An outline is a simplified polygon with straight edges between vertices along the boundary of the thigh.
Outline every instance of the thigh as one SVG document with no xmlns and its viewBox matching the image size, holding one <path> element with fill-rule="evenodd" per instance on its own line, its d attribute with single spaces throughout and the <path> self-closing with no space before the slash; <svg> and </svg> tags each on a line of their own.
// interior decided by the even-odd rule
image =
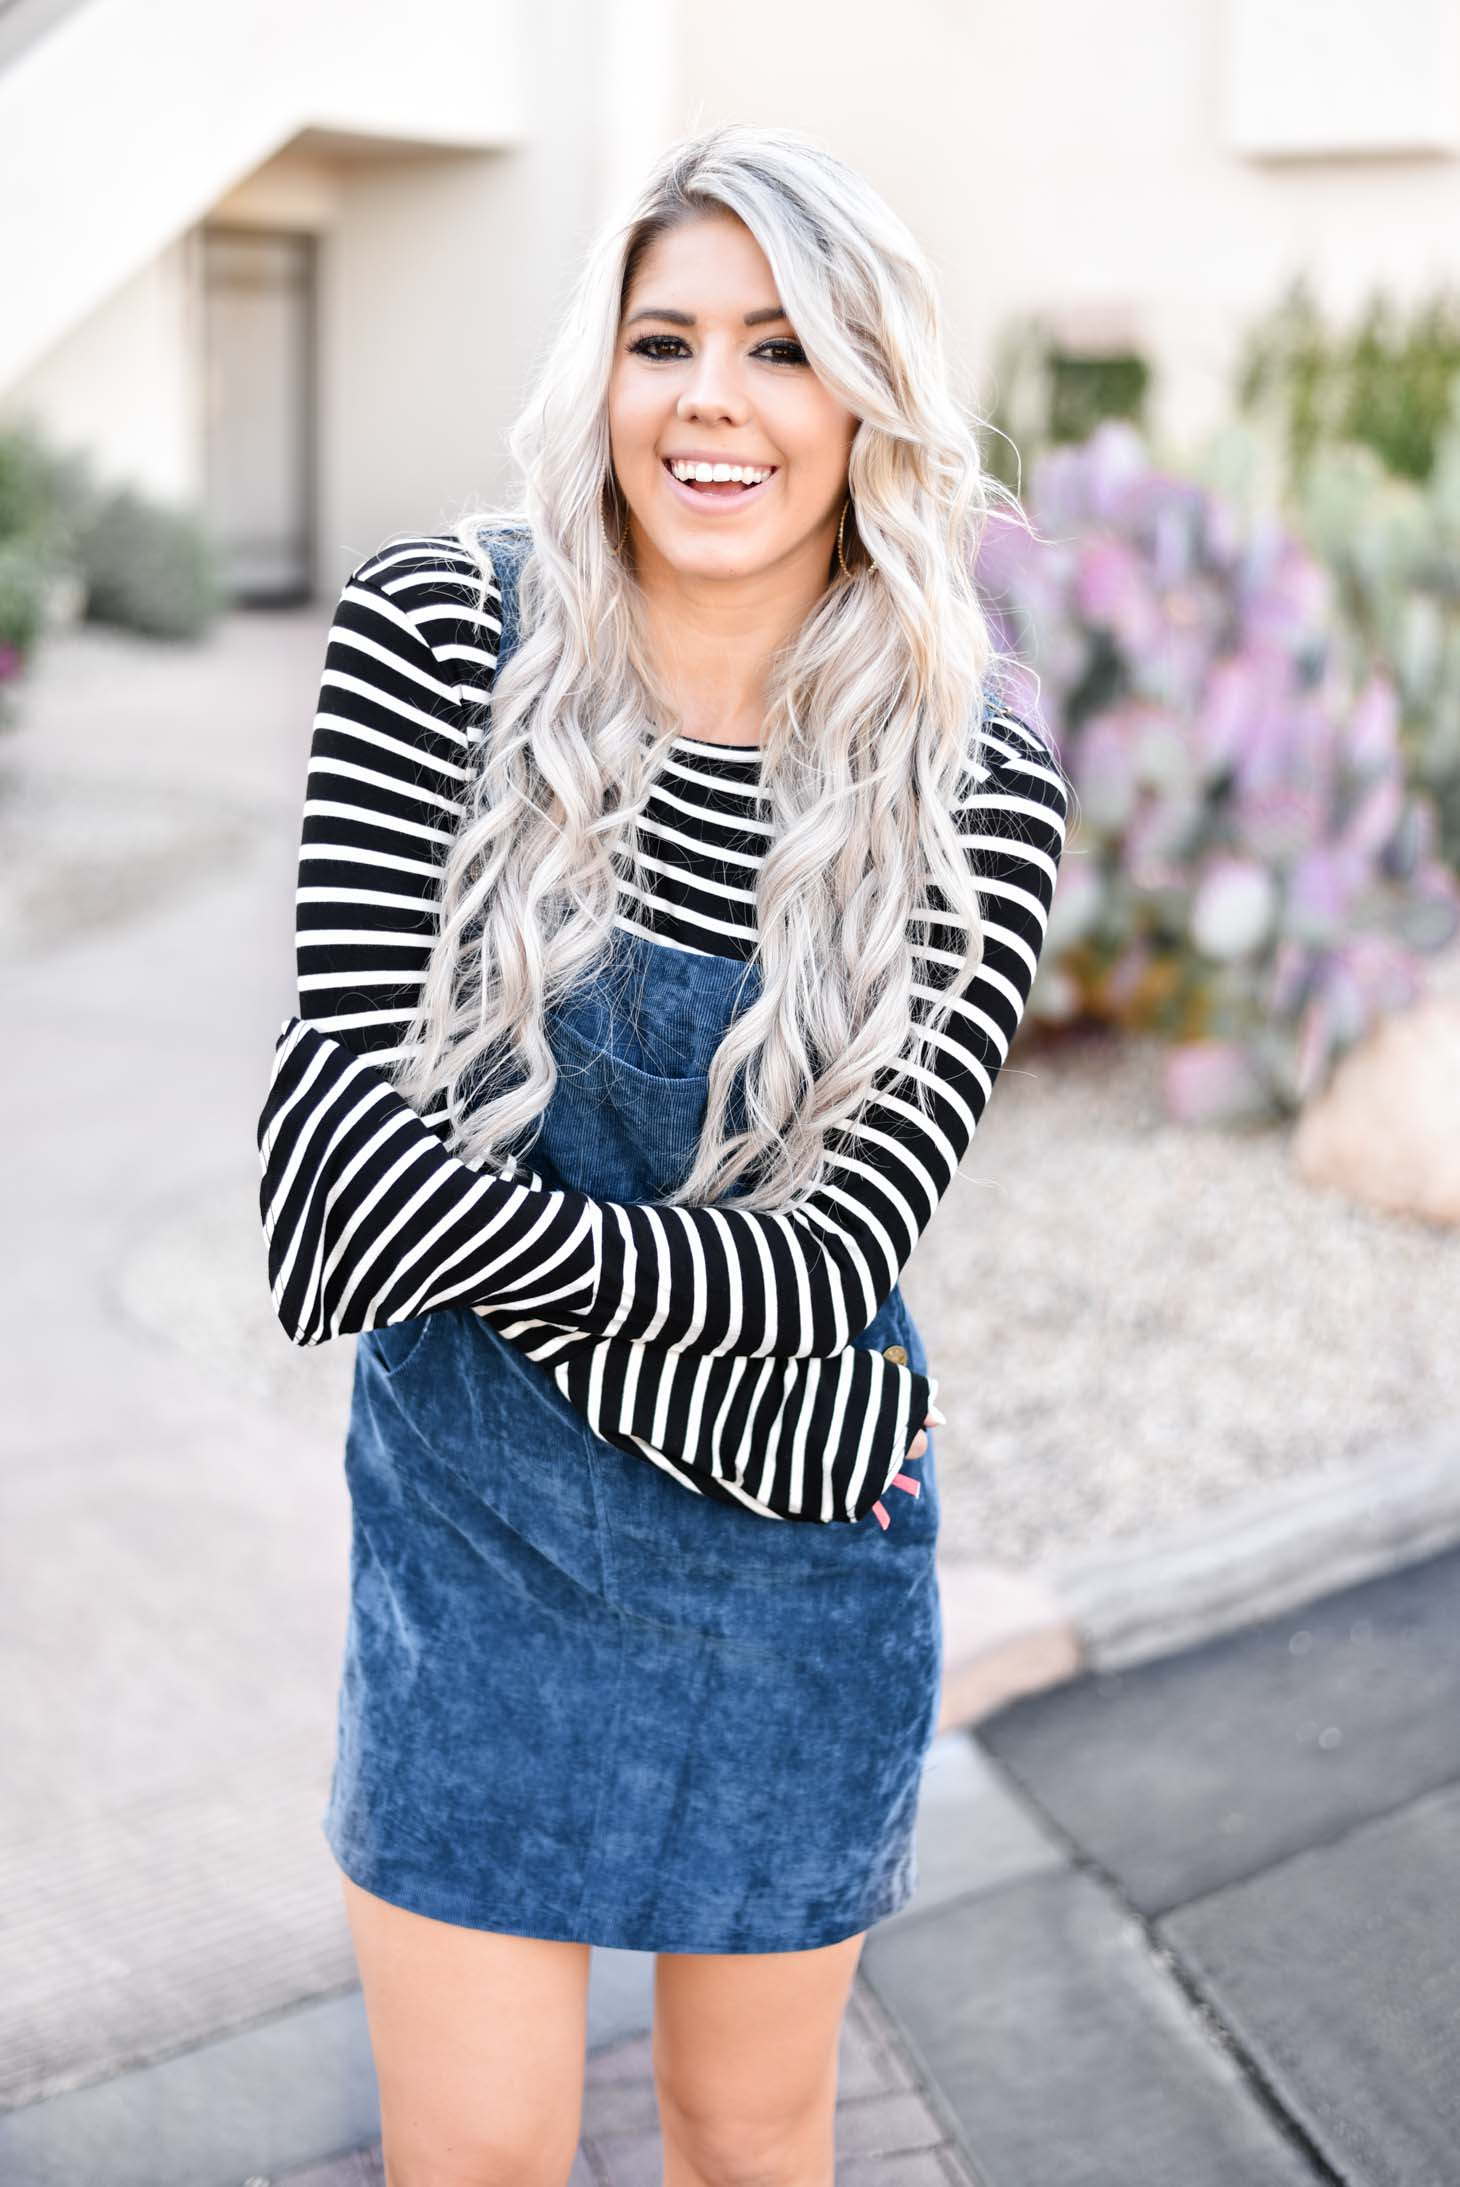
<svg viewBox="0 0 1460 2187">
<path fill-rule="evenodd" d="M 824 2151 L 829 2181 L 840 2031 L 866 1932 L 823 1948 L 763 1954 L 659 1954 L 656 1961 L 653 2048 L 655 2076 L 666 2143 L 694 2153 L 707 2171 L 769 2160 L 788 2150 Z"/>
<path fill-rule="evenodd" d="M 563 2187 L 580 2137 L 590 1950 L 586 1944 L 534 1939 L 446 1923 L 394 1906 L 340 1875 L 360 1975 L 380 2093 L 383 2141 L 390 2186 L 494 2187 L 497 2181 Z"/>
</svg>

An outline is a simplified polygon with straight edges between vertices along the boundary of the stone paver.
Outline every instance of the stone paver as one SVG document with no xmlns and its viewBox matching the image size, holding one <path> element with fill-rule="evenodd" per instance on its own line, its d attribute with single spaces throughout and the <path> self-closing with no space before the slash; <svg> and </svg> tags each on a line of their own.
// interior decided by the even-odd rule
<svg viewBox="0 0 1460 2187">
<path fill-rule="evenodd" d="M 1096 1674 L 1012 1704 L 978 1726 L 979 1741 L 1021 1784 L 1052 1823 L 1084 1847 L 1140 1910 L 1153 1915 L 1220 1887 L 1460 1776 L 1460 1552 L 1450 1551 L 1408 1569 L 1364 1582 L 1238 1634 L 1127 1671 Z"/>
<path fill-rule="evenodd" d="M 862 1964 L 879 1999 L 907 2035 L 917 2070 L 949 2104 L 973 2169 L 1001 2187 L 1297 2187 L 1311 2187 L 1314 2175 L 1149 1950 L 1143 1928 L 1091 1879 L 1063 1868 L 981 1893 L 869 1938 Z"/>
<path fill-rule="evenodd" d="M 46 664 L 31 720 L 3 742 L 2 784 L 44 779 L 53 814 L 33 852 L 66 835 L 68 784 L 78 784 L 89 830 L 114 782 L 117 873 L 129 847 L 146 880 L 77 902 L 71 932 L 5 966 L 9 1019 L 45 1057 L 43 1100 L 33 1070 L 2 1074 L 0 1120 L 11 1148 L 0 1306 L 7 1329 L 0 1436 L 5 1482 L 0 1571 L 8 1668 L 0 1687 L 0 1738 L 6 1753 L 0 1952 L 0 2107 L 43 2104 L 351 1983 L 356 1975 L 339 1890 L 318 1825 L 327 1789 L 348 1548 L 348 1507 L 338 1469 L 347 1355 L 313 1361 L 276 1337 L 289 1369 L 339 1391 L 335 1434 L 270 1405 L 132 1314 L 122 1274 L 150 1237 L 200 1201 L 227 1211 L 228 1250 L 250 1254 L 267 1304 L 252 1135 L 273 1036 L 290 1000 L 294 835 L 320 656 L 319 628 L 305 618 L 233 618 L 206 648 L 158 649 L 87 634 Z M 226 815 L 227 856 L 171 859 L 158 829 L 186 826 L 195 813 Z M 157 828 L 138 820 L 146 797 L 157 798 Z"/>
<path fill-rule="evenodd" d="M 1056 1837 L 975 1741 L 958 1731 L 936 1738 L 927 1755 L 920 1792 L 916 1842 L 917 1887 L 907 1907 L 878 1926 L 881 1934 L 974 1891 L 986 1890 L 1062 1865 L 1067 1855 Z"/>
<path fill-rule="evenodd" d="M 1161 1937 L 1194 1974 L 1203 1992 L 1340 2175 L 1376 2187 L 1439 2187 L 1460 2175 L 1460 1786 L 1451 1786 L 1187 1907 L 1158 1925 Z"/>
<path fill-rule="evenodd" d="M 0 2179 L 6 2187 L 238 2187 L 246 2176 L 263 2176 L 336 2151 L 364 2147 L 379 2130 L 378 2096 L 359 1990 L 317 2001 L 42 2102 L 0 2113 Z"/>
<path fill-rule="evenodd" d="M 978 1726 L 974 1740 L 1013 1798 L 1041 1820 L 1065 1858 L 1000 1880 L 969 1856 L 966 1891 L 872 1933 L 862 1971 L 907 2039 L 913 2068 L 951 2110 L 970 2162 L 1002 2187 L 1194 2187 L 1309 2182 L 1345 2187 L 1451 2187 L 1460 2132 L 1455 2036 L 1460 2020 L 1460 1737 L 1456 1719 L 1460 1556 L 1453 1551 L 1179 1655 L 1021 1699 Z M 939 1890 L 957 1881 L 950 1857 Z"/>
<path fill-rule="evenodd" d="M 385 2187 L 385 2174 L 379 2143 L 321 2165 L 285 2175 L 289 2187 Z M 569 2187 L 580 2187 L 579 2181 L 572 2181 Z M 584 2187 L 595 2187 L 591 2180 Z M 246 2180 L 242 2187 L 251 2187 Z"/>
</svg>

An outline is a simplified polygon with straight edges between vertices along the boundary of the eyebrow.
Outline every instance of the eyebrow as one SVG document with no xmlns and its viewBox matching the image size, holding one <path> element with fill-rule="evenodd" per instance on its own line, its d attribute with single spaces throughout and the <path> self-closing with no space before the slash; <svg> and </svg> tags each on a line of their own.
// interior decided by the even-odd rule
<svg viewBox="0 0 1460 2187">
<path fill-rule="evenodd" d="M 677 310 L 654 307 L 643 307 L 632 314 L 624 323 L 629 326 L 645 318 L 659 319 L 684 327 L 693 327 L 696 323 L 694 315 Z M 743 322 L 747 327 L 790 318 L 783 308 L 778 304 L 746 313 Z"/>
</svg>

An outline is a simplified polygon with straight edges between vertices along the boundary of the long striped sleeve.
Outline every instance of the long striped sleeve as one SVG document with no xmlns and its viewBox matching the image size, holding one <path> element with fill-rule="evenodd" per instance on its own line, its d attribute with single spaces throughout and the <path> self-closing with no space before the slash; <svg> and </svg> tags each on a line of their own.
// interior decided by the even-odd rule
<svg viewBox="0 0 1460 2187">
<path fill-rule="evenodd" d="M 455 823 L 469 759 L 449 711 L 458 703 L 447 678 L 426 670 L 398 609 L 354 572 L 335 609 L 313 731 L 297 885 L 296 1014 L 285 1022 L 259 1127 L 261 1198 L 274 1294 L 286 1330 L 300 1341 L 384 1326 L 450 1303 L 467 1304 L 555 1382 L 596 1435 L 661 1467 L 689 1491 L 775 1519 L 856 1521 L 877 1513 L 937 1392 L 938 1380 L 855 1345 L 834 1360 L 705 1356 L 621 1337 L 587 1336 L 548 1317 L 592 1297 L 596 1265 L 591 1203 L 547 1192 L 530 1169 L 503 1188 L 448 1157 L 439 1135 L 446 1109 L 423 1120 L 399 1098 L 379 1068 L 404 1037 L 439 920 L 438 866 Z M 361 1279 L 324 1326 L 292 1321 L 301 1299 L 326 1296 L 341 1270 Z M 471 665 L 491 667 L 500 603 L 489 594 L 483 621 L 456 649 Z M 515 1265 L 520 1274 L 518 1305 L 504 1307 Z"/>
<path fill-rule="evenodd" d="M 934 1054 L 931 1115 L 912 1102 L 909 1078 L 893 1073 L 834 1141 L 834 1182 L 793 1216 L 610 1203 L 547 1188 L 527 1167 L 484 1174 L 446 1152 L 446 1109 L 418 1117 L 382 1071 L 405 1039 L 438 923 L 439 868 L 460 815 L 473 757 L 466 717 L 489 694 L 501 605 L 493 588 L 476 608 L 476 566 L 452 540 L 411 534 L 387 544 L 350 574 L 334 613 L 313 732 L 299 863 L 296 1012 L 281 1028 L 259 1130 L 262 1211 L 276 1312 L 293 1341 L 311 1344 L 452 1305 L 470 1305 L 546 1371 L 599 1435 L 668 1466 L 691 1488 L 785 1517 L 857 1517 L 872 1507 L 918 1430 L 938 1383 L 853 1342 L 886 1297 L 956 1171 L 1017 1027 L 1037 961 L 1063 839 L 1063 790 L 1046 749 L 1024 725 L 1000 716 L 960 821 L 986 872 L 986 957 Z M 755 792 L 756 753 L 682 739 L 642 819 L 658 883 L 650 904 L 625 889 L 620 921 L 685 948 L 753 950 L 754 870 L 769 834 Z"/>
<path fill-rule="evenodd" d="M 1065 838 L 1067 793 L 1048 748 L 1022 723 L 1002 714 L 984 724 L 983 750 L 955 816 L 979 889 L 985 939 L 983 958 L 922 1062 L 911 1040 L 898 1067 L 883 1071 L 860 1109 L 826 1135 L 832 1177 L 790 1214 L 646 1204 L 604 1206 L 596 1325 L 607 1330 L 721 1351 L 830 1356 L 866 1327 L 892 1290 L 960 1167 L 1016 1033 L 1038 966 Z M 693 932 L 698 921 L 723 934 L 753 918 L 755 852 L 745 853 L 745 828 L 767 830 L 753 815 L 756 794 L 742 783 L 738 797 L 753 810 L 708 862 L 697 845 L 686 871 L 682 818 L 647 823 L 668 850 L 678 835 L 681 847 L 664 861 L 666 904 L 656 905 L 651 930 Z M 922 957 L 924 965 L 959 961 L 961 936 L 942 918 L 947 934 Z M 913 1014 L 922 1022 L 942 989 L 914 979 Z M 690 773 L 709 765 L 702 746 Z"/>
<path fill-rule="evenodd" d="M 830 1139 L 832 1180 L 793 1212 L 599 1202 L 579 1193 L 544 1190 L 531 1172 L 487 1175 L 448 1155 L 437 1134 L 446 1113 L 418 1119 L 376 1067 L 398 1053 L 435 931 L 440 862 L 457 819 L 472 755 L 462 712 L 488 691 L 497 616 L 491 591 L 476 629 L 451 588 L 470 566 L 437 541 L 391 542 L 347 580 L 331 630 L 311 753 L 299 881 L 299 1013 L 283 1024 L 259 1132 L 271 1278 L 279 1317 L 295 1341 L 308 1344 L 453 1302 L 542 1311 L 563 1327 L 699 1352 L 833 1358 L 866 1326 L 887 1297 L 956 1173 L 1016 1031 L 1037 965 L 1064 836 L 1064 787 L 1044 745 L 1023 725 L 1001 716 L 985 731 L 985 768 L 958 816 L 979 871 L 986 953 L 927 1065 L 892 1073 Z M 733 825 L 716 816 L 728 794 L 716 774 L 704 828 L 720 835 L 693 876 L 665 859 L 667 927 L 729 931 L 735 910 L 753 947 L 753 849 L 755 793 L 742 787 Z M 684 837 L 682 809 L 711 749 L 681 739 L 683 780 L 663 793 L 671 822 L 648 813 L 647 827 Z M 929 1110 L 911 1097 L 915 1077 L 928 1086 Z M 935 991 L 915 986 L 915 1008 Z"/>
</svg>

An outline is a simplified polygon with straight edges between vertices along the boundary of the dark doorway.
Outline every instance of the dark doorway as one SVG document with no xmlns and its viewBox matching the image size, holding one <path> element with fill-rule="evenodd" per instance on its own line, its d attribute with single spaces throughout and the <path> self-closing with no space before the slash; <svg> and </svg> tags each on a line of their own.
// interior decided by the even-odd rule
<svg viewBox="0 0 1460 2187">
<path fill-rule="evenodd" d="M 206 377 L 204 479 L 205 514 L 221 550 L 235 601 L 240 605 L 291 605 L 307 601 L 313 594 L 317 375 L 317 242 L 313 234 L 220 226 L 203 230 L 204 366 Z"/>
</svg>

